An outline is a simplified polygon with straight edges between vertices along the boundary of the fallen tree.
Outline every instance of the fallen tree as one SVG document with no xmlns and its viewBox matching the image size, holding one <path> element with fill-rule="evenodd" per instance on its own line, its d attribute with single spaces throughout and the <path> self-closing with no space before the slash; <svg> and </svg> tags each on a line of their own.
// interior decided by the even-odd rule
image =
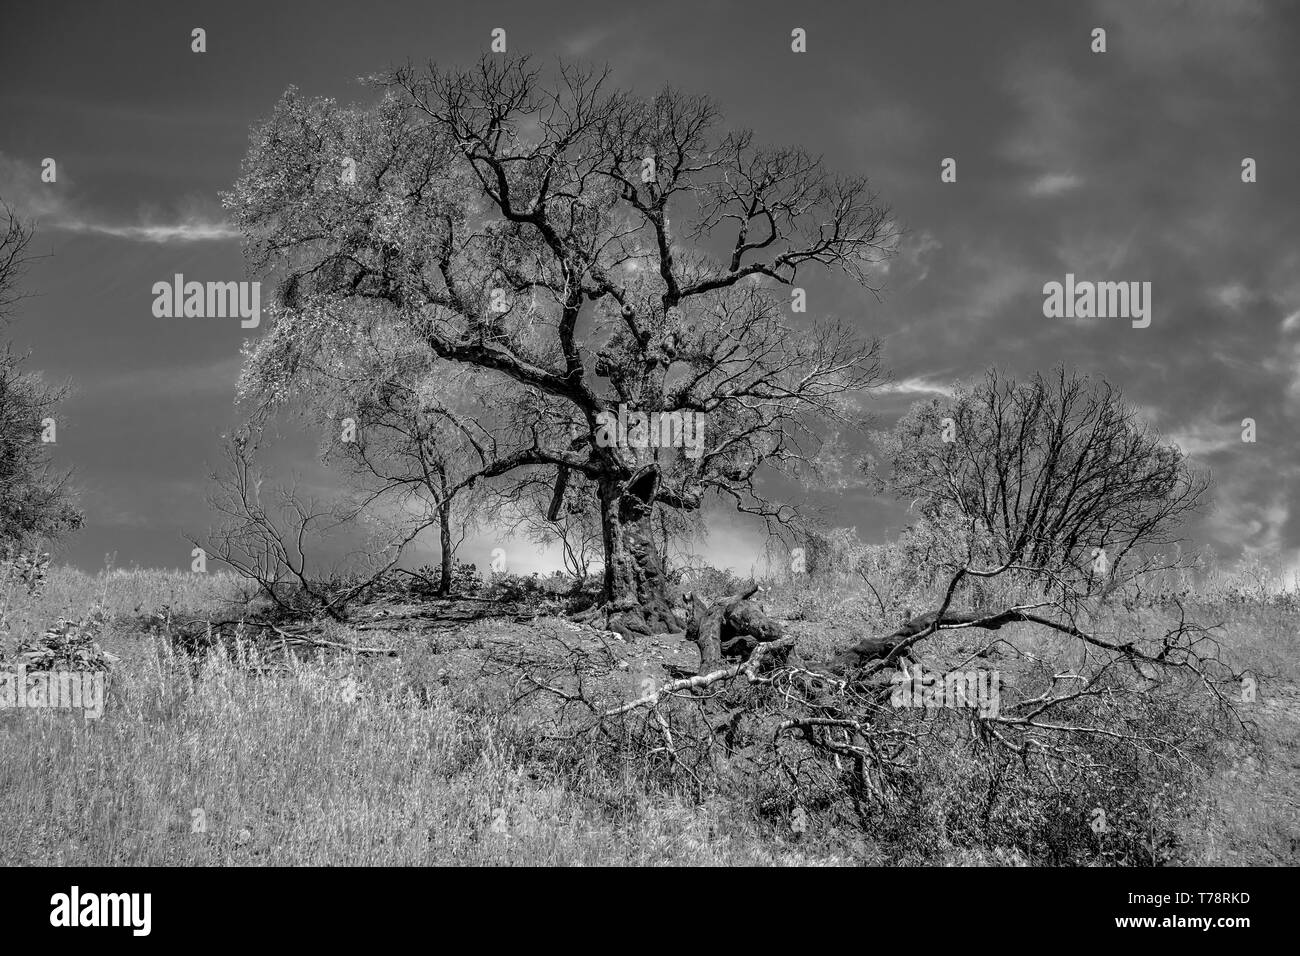
<svg viewBox="0 0 1300 956">
<path fill-rule="evenodd" d="M 644 687 L 631 700 L 613 701 L 596 691 L 599 681 L 581 679 L 567 685 L 553 677 L 533 677 L 530 693 L 551 694 L 562 703 L 564 740 L 604 741 L 619 749 L 636 740 L 650 762 L 666 756 L 669 769 L 684 771 L 701 786 L 708 774 L 769 773 L 818 793 L 842 788 L 860 808 L 900 808 L 926 748 L 941 734 L 946 746 L 976 748 L 988 772 L 1012 759 L 1047 775 L 1078 774 L 1102 794 L 1111 773 L 1134 774 L 1134 767 L 1175 775 L 1196 773 L 1206 744 L 1231 728 L 1245 729 L 1234 692 L 1243 676 L 1221 661 L 1213 628 L 1189 622 L 1183 614 L 1162 633 L 1129 639 L 1103 631 L 1099 615 L 1088 625 L 1068 599 L 972 610 L 951 607 L 963 581 L 1007 573 L 1007 566 L 986 570 L 962 567 L 952 575 L 938 608 L 838 652 L 827 662 L 804 662 L 797 653 L 796 641 L 754 601 L 756 587 L 708 602 L 690 593 L 687 636 L 701 648 L 698 673 Z M 935 642 L 950 631 L 1004 631 L 1013 624 L 1032 626 L 996 637 L 1008 650 L 992 704 L 898 693 L 924 681 L 940 689 L 986 651 Z M 1035 632 L 1048 631 L 1071 639 L 1044 660 Z"/>
</svg>

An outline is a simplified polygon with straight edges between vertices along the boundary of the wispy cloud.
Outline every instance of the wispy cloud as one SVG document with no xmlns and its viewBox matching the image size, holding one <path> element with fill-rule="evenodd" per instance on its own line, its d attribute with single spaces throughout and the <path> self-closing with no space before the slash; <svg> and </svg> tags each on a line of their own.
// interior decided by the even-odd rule
<svg viewBox="0 0 1300 956">
<path fill-rule="evenodd" d="M 1207 423 L 1186 431 L 1172 432 L 1164 436 L 1167 441 L 1178 446 L 1186 454 L 1193 457 L 1206 457 L 1240 447 L 1240 427 Z"/>
<path fill-rule="evenodd" d="M 229 240 L 239 238 L 239 231 L 225 222 L 191 218 L 179 223 L 140 225 L 122 225 L 67 218 L 44 220 L 42 226 L 78 233 L 89 233 L 136 241 L 163 244 Z"/>
<path fill-rule="evenodd" d="M 189 200 L 187 211 L 170 215 L 157 214 L 139 217 L 139 222 L 120 222 L 82 208 L 75 198 L 75 185 L 62 170 L 56 183 L 44 183 L 39 180 L 40 163 L 22 160 L 0 153 L 0 195 L 20 217 L 38 220 L 41 229 L 107 236 L 131 241 L 158 244 L 174 244 L 237 240 L 240 236 L 239 231 L 219 216 L 210 214 L 201 209 L 202 201 Z"/>
<path fill-rule="evenodd" d="M 1238 282 L 1232 282 L 1212 290 L 1212 297 L 1217 303 L 1234 311 L 1239 311 L 1251 298 L 1251 293 L 1245 286 Z"/>
<path fill-rule="evenodd" d="M 889 383 L 880 387 L 879 392 L 887 394 L 920 395 L 936 395 L 951 396 L 955 394 L 955 390 L 951 385 L 938 383 L 919 376 L 913 376 L 905 379 Z"/>
<path fill-rule="evenodd" d="M 572 57 L 585 57 L 589 56 L 604 43 L 608 40 L 613 33 L 612 27 L 594 27 L 593 28 L 574 34 L 563 43 L 563 48 L 566 54 Z"/>
<path fill-rule="evenodd" d="M 101 376 L 83 376 L 80 389 L 89 399 L 98 394 L 120 392 L 138 392 L 142 380 L 149 382 L 149 395 L 187 396 L 215 393 L 233 397 L 242 362 L 241 356 L 233 355 L 210 361 L 170 367 L 158 367 L 109 372 Z"/>
<path fill-rule="evenodd" d="M 1056 196 L 1078 188 L 1082 185 L 1082 179 L 1074 174 L 1064 173 L 1047 173 L 1037 178 L 1030 184 L 1028 191 L 1031 196 L 1040 197 L 1047 197 Z"/>
</svg>

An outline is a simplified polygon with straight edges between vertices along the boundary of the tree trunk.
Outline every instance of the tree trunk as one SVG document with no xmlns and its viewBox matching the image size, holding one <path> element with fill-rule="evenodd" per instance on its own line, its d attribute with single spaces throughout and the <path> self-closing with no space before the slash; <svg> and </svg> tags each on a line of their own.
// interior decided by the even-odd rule
<svg viewBox="0 0 1300 956">
<path fill-rule="evenodd" d="M 441 555 L 441 573 L 438 591 L 438 596 L 447 596 L 451 591 L 454 556 L 451 527 L 451 503 L 447 496 L 447 480 L 445 471 L 439 470 L 442 492 L 441 502 L 438 507 L 440 531 Z"/>
<path fill-rule="evenodd" d="M 652 505 L 658 482 L 658 466 L 650 465 L 637 471 L 626 483 L 605 479 L 599 483 L 605 564 L 604 572 L 605 626 L 627 637 L 683 631 L 683 625 L 674 612 L 668 593 L 662 558 L 655 546 L 651 521 Z"/>
</svg>

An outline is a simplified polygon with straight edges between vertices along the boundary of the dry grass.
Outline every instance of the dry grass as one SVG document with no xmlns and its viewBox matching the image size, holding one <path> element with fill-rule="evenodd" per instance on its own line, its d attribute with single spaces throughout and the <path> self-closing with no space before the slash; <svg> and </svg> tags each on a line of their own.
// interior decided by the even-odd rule
<svg viewBox="0 0 1300 956">
<path fill-rule="evenodd" d="M 255 673 L 258 661 L 216 654 L 193 673 L 189 660 L 161 647 L 155 653 L 129 654 L 113 677 L 105 716 L 97 721 L 54 711 L 0 712 L 0 865 L 360 865 L 519 864 L 528 865 L 701 863 L 743 865 L 837 861 L 837 857 L 784 848 L 772 835 L 725 804 L 702 807 L 664 792 L 650 794 L 598 776 L 557 782 L 528 760 L 532 738 L 501 710 L 454 702 L 450 687 L 426 695 L 411 684 L 409 670 L 355 668 L 348 660 L 305 661 L 293 672 Z M 130 634 L 109 642 L 118 652 L 129 652 Z"/>
<path fill-rule="evenodd" d="M 244 591 L 244 584 L 232 575 L 224 573 L 198 574 L 176 570 L 114 569 L 92 574 L 73 567 L 52 567 L 42 589 L 34 595 L 12 594 L 10 600 L 10 619 L 16 631 L 22 628 L 42 629 L 61 617 L 79 617 L 92 605 L 101 603 L 114 618 L 154 613 L 168 606 L 176 613 L 196 616 L 215 614 L 239 601 Z"/>
<path fill-rule="evenodd" d="M 217 653 L 198 663 L 139 631 L 142 617 L 167 604 L 178 613 L 220 616 L 237 591 L 230 579 L 166 572 L 113 571 L 95 577 L 60 568 L 30 605 L 12 609 L 11 621 L 35 627 L 103 600 L 121 620 L 104 644 L 123 658 L 112 677 L 106 714 L 98 721 L 51 711 L 0 712 L 0 865 L 439 864 L 817 864 L 902 862 L 897 847 L 877 845 L 874 834 L 828 825 L 814 815 L 806 833 L 795 834 L 784 814 L 763 810 L 764 796 L 737 786 L 700 796 L 639 774 L 631 762 L 622 775 L 594 763 L 547 764 L 536 730 L 512 716 L 498 688 L 474 680 L 475 665 L 494 641 L 526 641 L 531 625 L 479 624 L 433 637 L 382 635 L 401 644 L 399 658 L 313 657 L 290 669 L 259 669 L 257 660 Z M 1294 607 L 1217 607 L 1229 620 L 1228 642 L 1247 664 L 1267 673 L 1255 711 L 1263 734 L 1260 748 L 1227 742 L 1206 787 L 1207 813 L 1188 823 L 1185 862 L 1215 864 L 1297 862 L 1297 781 L 1300 777 L 1300 696 L 1296 692 Z M 838 588 L 815 594 L 773 593 L 768 604 L 795 618 L 789 626 L 807 649 L 840 646 L 885 622 L 871 595 Z M 1025 857 L 1007 848 L 946 844 L 937 829 L 932 849 L 907 861 L 1015 865 Z M 677 649 L 664 646 L 662 657 L 676 661 Z M 330 639 L 350 639 L 342 627 Z"/>
</svg>

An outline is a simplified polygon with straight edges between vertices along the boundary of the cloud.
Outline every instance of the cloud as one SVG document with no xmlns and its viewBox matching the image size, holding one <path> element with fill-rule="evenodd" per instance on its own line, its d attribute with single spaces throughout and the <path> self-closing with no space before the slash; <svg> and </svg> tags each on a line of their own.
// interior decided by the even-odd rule
<svg viewBox="0 0 1300 956">
<path fill-rule="evenodd" d="M 1178 446 L 1187 455 L 1193 457 L 1208 457 L 1240 446 L 1240 428 L 1236 426 L 1225 426 L 1212 423 L 1204 423 L 1188 430 L 1171 432 L 1164 436 L 1165 441 Z"/>
<path fill-rule="evenodd" d="M 226 222 L 191 218 L 179 223 L 140 225 L 122 225 L 65 218 L 42 221 L 44 226 L 72 232 L 103 235 L 135 241 L 163 244 L 182 243 L 239 239 L 240 232 Z"/>
<path fill-rule="evenodd" d="M 905 379 L 881 386 L 877 391 L 887 394 L 920 395 L 936 395 L 951 396 L 955 394 L 954 388 L 950 385 L 940 384 L 926 379 L 920 376 L 912 376 Z"/>
<path fill-rule="evenodd" d="M 1282 535 L 1291 511 L 1284 491 L 1278 491 L 1266 496 L 1260 496 L 1259 489 L 1233 480 L 1221 488 L 1215 499 L 1215 507 L 1207 523 L 1207 530 L 1217 542 L 1233 547 L 1239 547 L 1244 555 L 1265 558 L 1273 558 L 1293 550 Z"/>
<path fill-rule="evenodd" d="M 1239 311 L 1251 298 L 1250 292 L 1241 283 L 1233 282 L 1212 290 L 1213 300 L 1234 311 Z"/>
<path fill-rule="evenodd" d="M 56 183 L 40 182 L 40 166 L 39 162 L 23 161 L 0 153 L 0 195 L 22 219 L 35 219 L 42 230 L 58 230 L 80 234 L 99 235 L 139 242 L 166 244 L 237 240 L 241 234 L 224 219 L 203 211 L 203 200 L 189 200 L 183 213 L 153 213 L 131 223 L 118 222 L 85 209 L 75 200 L 75 185 L 62 170 Z"/>
<path fill-rule="evenodd" d="M 590 29 L 576 33 L 562 43 L 563 50 L 569 57 L 589 57 L 594 50 L 605 42 L 613 33 L 612 28 L 595 27 Z"/>
<path fill-rule="evenodd" d="M 928 230 L 914 240 L 909 237 L 901 243 L 899 251 L 900 266 L 912 275 L 911 282 L 914 285 L 922 282 L 930 275 L 932 254 L 943 248 L 943 244 Z"/>
<path fill-rule="evenodd" d="M 1047 173 L 1034 180 L 1027 189 L 1030 196 L 1041 197 L 1055 196 L 1076 189 L 1082 185 L 1082 179 L 1075 175 L 1067 173 Z"/>
</svg>

